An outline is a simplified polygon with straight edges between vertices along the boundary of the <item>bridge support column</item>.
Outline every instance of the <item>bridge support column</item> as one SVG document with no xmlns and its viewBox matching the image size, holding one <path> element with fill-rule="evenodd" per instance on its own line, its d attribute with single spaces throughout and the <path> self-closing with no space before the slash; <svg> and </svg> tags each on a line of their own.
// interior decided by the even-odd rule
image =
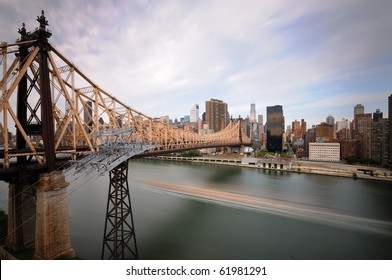
<svg viewBox="0 0 392 280">
<path fill-rule="evenodd" d="M 31 181 L 32 182 L 36 181 L 35 176 L 27 176 L 26 171 L 22 166 L 20 169 L 19 176 L 15 178 L 9 183 L 8 200 L 8 226 L 7 237 L 5 241 L 6 246 L 13 252 L 17 253 L 23 250 L 30 250 L 34 245 L 34 232 L 35 222 L 34 218 L 35 214 L 35 198 L 29 186 Z"/>
<path fill-rule="evenodd" d="M 132 213 L 130 195 L 128 183 L 128 162 L 124 161 L 110 172 L 110 182 L 107 205 L 104 234 L 101 258 L 104 259 L 137 259 L 138 255 L 136 241 L 135 230 Z"/>
<path fill-rule="evenodd" d="M 22 249 L 23 245 L 22 217 L 22 203 L 20 185 L 18 184 L 11 184 L 11 182 L 9 186 L 8 203 L 8 231 L 7 238 L 5 242 L 7 247 L 13 252 L 18 252 Z"/>
<path fill-rule="evenodd" d="M 36 222 L 35 239 L 35 253 L 32 259 L 55 259 L 61 257 L 74 257 L 74 251 L 71 245 L 71 238 L 68 217 L 68 208 L 66 187 L 70 184 L 65 181 L 64 175 L 58 171 L 48 173 L 44 173 L 40 175 L 40 183 L 35 188 L 37 191 Z"/>
</svg>

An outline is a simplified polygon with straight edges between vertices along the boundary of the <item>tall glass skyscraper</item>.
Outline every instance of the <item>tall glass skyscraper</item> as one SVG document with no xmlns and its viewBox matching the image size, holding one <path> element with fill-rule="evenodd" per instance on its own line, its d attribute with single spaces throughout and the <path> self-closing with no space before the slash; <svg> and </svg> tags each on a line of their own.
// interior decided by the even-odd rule
<svg viewBox="0 0 392 280">
<path fill-rule="evenodd" d="M 283 147 L 284 122 L 283 109 L 281 105 L 277 105 L 273 106 L 267 106 L 267 150 L 270 152 L 278 152 L 282 151 Z"/>
<path fill-rule="evenodd" d="M 200 105 L 196 104 L 191 108 L 190 117 L 190 122 L 196 123 L 197 121 L 198 123 L 199 115 L 199 106 Z"/>
<path fill-rule="evenodd" d="M 252 123 L 256 122 L 256 113 L 255 104 L 253 103 L 251 103 L 250 112 L 250 122 L 254 122 Z"/>
</svg>

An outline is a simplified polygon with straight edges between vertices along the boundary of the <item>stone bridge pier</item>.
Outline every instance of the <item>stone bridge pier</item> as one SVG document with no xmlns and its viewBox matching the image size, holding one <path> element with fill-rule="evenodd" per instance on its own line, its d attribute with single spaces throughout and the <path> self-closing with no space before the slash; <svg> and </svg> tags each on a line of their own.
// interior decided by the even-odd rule
<svg viewBox="0 0 392 280">
<path fill-rule="evenodd" d="M 62 257 L 66 258 L 70 258 L 74 257 L 74 251 L 71 245 L 71 239 L 68 215 L 68 204 L 66 187 L 70 184 L 65 181 L 65 178 L 61 171 L 55 171 L 50 173 L 44 173 L 40 175 L 39 185 L 35 186 L 37 199 L 36 212 L 35 246 L 35 253 L 32 259 L 54 259 Z"/>
</svg>

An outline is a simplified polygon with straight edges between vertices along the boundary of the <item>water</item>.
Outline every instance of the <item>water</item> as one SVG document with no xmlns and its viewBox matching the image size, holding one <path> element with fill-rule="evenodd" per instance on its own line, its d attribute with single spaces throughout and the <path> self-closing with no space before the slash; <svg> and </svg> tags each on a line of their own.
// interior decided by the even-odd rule
<svg viewBox="0 0 392 280">
<path fill-rule="evenodd" d="M 392 183 L 387 183 L 326 176 L 266 171 L 253 169 L 205 164 L 166 162 L 147 160 L 129 161 L 131 196 L 139 255 L 141 259 L 337 259 L 392 259 Z M 80 185 L 69 185 L 69 213 L 73 247 L 76 251 L 77 256 L 83 259 L 100 259 L 109 180 L 106 175 Z M 197 192 L 207 197 L 194 197 Z M 168 188 L 177 189 L 175 193 Z M 192 193 L 192 197 L 183 193 Z"/>
</svg>

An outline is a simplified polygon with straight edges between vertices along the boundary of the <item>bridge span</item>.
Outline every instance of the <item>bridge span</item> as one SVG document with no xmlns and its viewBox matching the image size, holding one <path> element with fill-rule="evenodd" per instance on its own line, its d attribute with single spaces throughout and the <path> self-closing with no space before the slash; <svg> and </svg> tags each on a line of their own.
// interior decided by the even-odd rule
<svg viewBox="0 0 392 280">
<path fill-rule="evenodd" d="M 0 53 L 2 73 L 0 84 L 0 178 L 10 183 L 8 213 L 9 217 L 7 245 L 12 251 L 20 251 L 27 243 L 23 230 L 26 219 L 24 203 L 27 192 L 37 206 L 34 213 L 28 215 L 28 220 L 34 219 L 35 231 L 32 241 L 35 245 L 35 258 L 51 259 L 63 256 L 73 256 L 67 215 L 66 188 L 68 184 L 64 176 L 67 172 L 73 174 L 94 171 L 96 175 L 109 173 L 110 179 L 104 240 L 102 250 L 102 258 L 114 259 L 131 257 L 137 258 L 137 252 L 128 183 L 127 160 L 135 156 L 139 157 L 202 148 L 249 145 L 251 141 L 242 128 L 241 120 L 236 121 L 232 120 L 224 130 L 211 134 L 201 135 L 162 123 L 132 108 L 111 94 L 102 89 L 48 41 L 52 34 L 43 11 L 37 19 L 39 26 L 32 31 L 27 31 L 24 23 L 18 31 L 20 39 L 13 43 L 4 42 L 0 44 Z M 71 160 L 63 166 L 64 157 Z M 33 188 L 31 182 L 38 182 Z"/>
</svg>

